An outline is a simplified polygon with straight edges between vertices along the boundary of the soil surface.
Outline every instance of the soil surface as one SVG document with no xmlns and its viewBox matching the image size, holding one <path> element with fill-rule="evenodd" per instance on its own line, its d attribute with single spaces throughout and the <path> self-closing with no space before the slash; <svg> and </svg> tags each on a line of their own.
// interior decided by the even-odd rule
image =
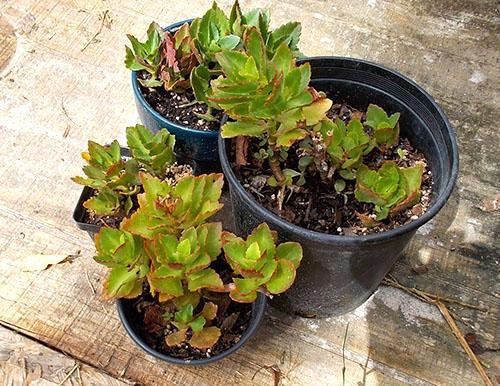
<svg viewBox="0 0 500 386">
<path fill-rule="evenodd" d="M 215 346 L 210 349 L 200 349 L 192 347 L 187 343 L 183 343 L 179 346 L 173 347 L 168 346 L 165 341 L 166 337 L 178 329 L 163 316 L 166 312 L 175 313 L 172 303 L 168 302 L 159 303 L 157 299 L 151 296 L 149 289 L 145 288 L 142 295 L 134 303 L 135 314 L 133 321 L 140 335 L 152 349 L 169 356 L 186 360 L 193 360 L 207 358 L 223 353 L 240 341 L 241 337 L 249 326 L 252 315 L 252 303 L 238 303 L 231 300 L 227 293 L 206 292 L 195 312 L 201 311 L 205 300 L 217 304 L 218 308 L 216 317 L 209 325 L 221 328 L 221 335 Z M 229 268 L 220 258 L 211 266 L 218 271 L 225 284 L 230 280 Z M 190 338 L 190 331 L 186 337 Z M 221 265 L 224 265 L 221 272 Z"/>
<path fill-rule="evenodd" d="M 363 163 L 372 169 L 377 169 L 383 161 L 392 160 L 402 167 L 412 166 L 419 162 L 424 162 L 426 166 L 422 177 L 421 194 L 420 202 L 414 206 L 380 222 L 377 226 L 367 227 L 361 222 L 356 213 L 367 214 L 374 214 L 374 204 L 357 202 L 354 198 L 355 181 L 346 180 L 346 187 L 341 193 L 337 193 L 332 185 L 328 185 L 323 182 L 318 174 L 306 173 L 306 184 L 301 187 L 295 187 L 293 192 L 287 188 L 281 211 L 278 207 L 278 195 L 281 188 L 269 186 L 266 181 L 272 174 L 267 162 L 260 161 L 251 155 L 258 153 L 260 139 L 252 138 L 249 145 L 248 154 L 249 165 L 243 167 L 239 170 L 235 169 L 235 173 L 245 189 L 262 205 L 267 209 L 294 224 L 310 230 L 324 233 L 340 235 L 364 235 L 381 232 L 395 228 L 415 220 L 428 210 L 430 203 L 432 191 L 433 179 L 424 154 L 413 148 L 408 139 L 400 138 L 398 146 L 384 153 L 379 150 L 375 149 L 363 158 Z M 363 113 L 345 104 L 334 104 L 327 114 L 329 118 L 334 119 L 338 117 L 347 123 L 353 115 L 364 121 L 365 117 Z M 290 147 L 285 165 L 286 168 L 298 170 L 297 145 Z M 408 153 L 403 160 L 396 151 L 399 147 Z M 231 147 L 230 156 L 234 163 L 234 140 Z"/>
<path fill-rule="evenodd" d="M 223 114 L 221 110 L 215 110 L 211 113 L 217 121 L 208 121 L 197 116 L 196 114 L 205 114 L 207 111 L 207 105 L 198 103 L 191 104 L 195 99 L 194 94 L 192 90 L 187 90 L 184 94 L 166 90 L 162 87 L 149 88 L 139 85 L 142 94 L 151 107 L 161 115 L 171 121 L 180 125 L 185 126 L 204 131 L 211 131 L 218 130 Z M 144 73 L 139 73 L 139 76 L 145 77 Z"/>
</svg>

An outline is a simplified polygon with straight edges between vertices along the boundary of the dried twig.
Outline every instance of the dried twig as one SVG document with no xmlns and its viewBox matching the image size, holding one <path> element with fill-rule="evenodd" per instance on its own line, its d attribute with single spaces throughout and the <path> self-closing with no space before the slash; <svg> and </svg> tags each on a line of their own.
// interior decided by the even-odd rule
<svg viewBox="0 0 500 386">
<path fill-rule="evenodd" d="M 342 377 L 343 383 L 341 384 L 345 385 L 345 375 L 346 371 L 345 356 L 345 348 L 347 337 L 349 325 L 349 323 L 347 323 L 344 338 L 342 348 L 342 359 L 343 363 L 342 372 Z"/>
<path fill-rule="evenodd" d="M 81 50 L 82 53 L 90 44 L 91 44 L 95 42 L 97 37 L 102 31 L 102 30 L 106 24 L 107 25 L 109 29 L 109 26 L 112 20 L 111 19 L 109 15 L 110 10 L 105 10 L 100 18 L 101 18 L 101 24 L 99 28 L 96 32 L 92 37 L 85 45 Z"/>
<path fill-rule="evenodd" d="M 449 312 L 445 304 L 437 300 L 435 304 L 447 322 L 460 344 L 471 360 L 479 373 L 485 385 L 489 386 L 493 386 L 493 384 L 489 378 L 477 357 L 470 347 L 463 335 L 459 329 L 454 319 Z"/>
<path fill-rule="evenodd" d="M 85 270 L 85 275 L 88 283 L 94 295 L 96 294 L 96 291 L 91 281 L 90 280 L 87 270 Z"/>
<path fill-rule="evenodd" d="M 401 284 L 391 276 L 389 275 L 385 279 L 384 277 L 383 284 L 397 288 L 401 289 L 406 292 L 415 295 L 423 300 L 432 302 L 435 301 L 440 301 L 448 303 L 456 304 L 464 307 L 477 310 L 483 312 L 487 312 L 486 308 L 468 303 L 463 302 L 459 300 L 445 297 L 427 292 L 416 288 L 407 287 Z"/>
<path fill-rule="evenodd" d="M 414 288 L 407 287 L 399 283 L 396 279 L 389 275 L 384 279 L 383 283 L 390 286 L 400 289 L 430 304 L 434 304 L 439 310 L 462 347 L 473 363 L 486 386 L 493 386 L 493 384 L 489 378 L 476 355 L 471 348 L 458 327 L 455 320 L 446 306 L 443 302 L 455 303 L 464 307 L 475 309 L 475 310 L 486 311 L 485 309 L 477 306 L 461 302 L 454 299 L 443 298 L 435 294 L 430 293 Z"/>
<path fill-rule="evenodd" d="M 79 366 L 78 362 L 69 372 L 58 385 L 59 386 L 63 385 L 71 376 L 78 368 Z"/>
<path fill-rule="evenodd" d="M 83 380 L 82 380 L 80 371 L 80 367 L 77 367 L 77 375 L 78 381 L 80 386 L 84 386 L 83 384 Z"/>
<path fill-rule="evenodd" d="M 263 370 L 266 370 L 272 374 L 274 378 L 274 386 L 279 386 L 281 383 L 283 377 L 282 373 L 280 369 L 277 365 L 268 365 L 264 366 L 256 364 L 261 367 L 255 372 L 251 379 L 254 380 L 256 375 Z"/>
<path fill-rule="evenodd" d="M 72 122 L 75 126 L 79 126 L 70 116 L 68 112 L 65 107 L 63 98 L 61 98 L 61 108 L 64 114 L 70 122 Z M 67 136 L 66 131 L 69 135 L 69 127 L 67 127 L 65 132 L 63 135 L 64 139 Z"/>
</svg>

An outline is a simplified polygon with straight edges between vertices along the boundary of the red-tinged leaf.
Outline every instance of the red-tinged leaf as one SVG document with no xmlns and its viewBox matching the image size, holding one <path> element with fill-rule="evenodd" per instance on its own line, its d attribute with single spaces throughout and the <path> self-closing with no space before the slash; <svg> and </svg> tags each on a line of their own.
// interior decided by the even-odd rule
<svg viewBox="0 0 500 386">
<path fill-rule="evenodd" d="M 216 318 L 217 314 L 218 306 L 215 304 L 211 302 L 207 302 L 204 306 L 202 311 L 201 314 L 207 321 L 210 321 Z"/>
<path fill-rule="evenodd" d="M 208 327 L 198 332 L 194 332 L 189 342 L 190 345 L 199 349 L 207 349 L 213 347 L 217 342 L 221 336 L 221 332 L 219 328 L 215 327 Z"/>
<path fill-rule="evenodd" d="M 278 261 L 278 265 L 271 279 L 267 282 L 266 287 L 270 293 L 274 294 L 278 294 L 283 292 L 290 288 L 293 283 L 295 279 L 296 274 L 296 270 L 293 262 L 285 259 L 281 259 Z"/>
<path fill-rule="evenodd" d="M 165 338 L 165 342 L 169 347 L 173 347 L 181 345 L 186 339 L 186 334 L 188 330 L 189 329 L 185 328 L 172 333 Z"/>
</svg>

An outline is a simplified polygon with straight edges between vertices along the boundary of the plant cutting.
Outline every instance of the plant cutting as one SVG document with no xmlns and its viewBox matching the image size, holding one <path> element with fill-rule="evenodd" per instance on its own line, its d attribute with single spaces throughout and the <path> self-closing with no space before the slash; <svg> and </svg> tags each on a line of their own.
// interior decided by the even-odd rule
<svg viewBox="0 0 500 386">
<path fill-rule="evenodd" d="M 134 211 L 137 206 L 137 194 L 143 190 L 139 177 L 139 172 L 144 171 L 161 178 L 169 178 L 182 176 L 193 173 L 190 165 L 177 164 L 174 152 L 175 138 L 165 128 L 154 134 L 147 128 L 141 125 L 126 127 L 128 149 L 122 149 L 116 139 L 109 145 L 104 146 L 92 141 L 88 141 L 88 150 L 81 155 L 86 164 L 83 168 L 85 177 L 79 176 L 71 178 L 75 182 L 85 186 L 84 190 L 75 211 L 74 218 L 79 227 L 92 233 L 97 231 L 99 227 L 103 225 L 116 228 L 122 219 Z"/>
<path fill-rule="evenodd" d="M 222 127 L 219 149 L 223 170 L 229 181 L 238 232 L 245 234 L 256 223 L 265 221 L 286 239 L 301 242 L 305 255 L 304 272 L 291 290 L 278 300 L 283 307 L 304 316 L 324 316 L 346 312 L 362 303 L 373 292 L 417 229 L 437 213 L 448 197 L 456 177 L 457 158 L 454 133 L 446 118 L 428 95 L 417 86 L 391 71 L 372 64 L 353 60 L 314 58 L 297 64 L 287 46 L 281 46 L 270 60 L 262 54 L 263 41 L 258 30 L 249 30 L 245 33 L 252 36 L 253 44 L 246 44 L 242 52 L 223 52 L 216 55 L 224 74 L 212 82 L 212 100 L 224 107 L 229 119 Z M 414 105 L 410 108 L 401 103 L 400 99 L 412 94 L 419 96 L 409 99 Z M 424 115 L 432 107 L 434 124 Z M 328 99 L 327 94 L 335 96 L 335 100 Z"/>
<path fill-rule="evenodd" d="M 300 24 L 296 22 L 287 23 L 274 30 L 270 29 L 270 16 L 268 10 L 255 9 L 243 14 L 236 0 L 228 17 L 214 2 L 211 8 L 201 17 L 169 26 L 164 30 L 153 21 L 148 28 L 146 41 L 142 42 L 132 35 L 127 35 L 131 45 L 126 47 L 125 66 L 132 71 L 132 84 L 141 120 L 154 130 L 164 126 L 177 137 L 177 152 L 187 157 L 202 161 L 217 161 L 216 146 L 216 139 L 222 115 L 221 107 L 210 99 L 211 93 L 210 81 L 222 73 L 215 57 L 220 52 L 240 50 L 243 44 L 243 36 L 246 30 L 251 27 L 258 28 L 265 40 L 267 56 L 273 56 L 276 49 L 283 43 L 289 46 L 295 55 L 300 55 L 298 47 L 301 30 Z"/>
<path fill-rule="evenodd" d="M 172 363 L 189 364 L 204 364 L 220 359 L 240 347 L 255 331 L 263 315 L 265 304 L 264 297 L 283 293 L 293 284 L 302 256 L 300 244 L 293 242 L 277 243 L 277 234 L 264 223 L 255 228 L 245 240 L 229 232 L 223 232 L 221 223 L 206 221 L 223 206 L 219 201 L 223 182 L 222 174 L 186 176 L 179 180 L 161 179 L 145 172 L 139 172 L 139 178 L 144 191 L 137 196 L 139 206 L 136 211 L 121 222 L 119 229 L 103 227 L 95 237 L 96 261 L 111 269 L 104 284 L 104 293 L 107 298 L 120 299 L 118 306 L 121 318 L 127 331 L 138 344 L 151 354 Z"/>
</svg>

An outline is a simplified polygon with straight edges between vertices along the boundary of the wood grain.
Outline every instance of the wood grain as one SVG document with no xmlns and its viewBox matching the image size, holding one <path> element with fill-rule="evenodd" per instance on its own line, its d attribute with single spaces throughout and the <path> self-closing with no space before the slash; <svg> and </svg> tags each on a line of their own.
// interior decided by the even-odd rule
<svg viewBox="0 0 500 386">
<path fill-rule="evenodd" d="M 347 385 L 430 385 L 482 384 L 478 374 L 437 310 L 393 288 L 381 287 L 366 304 L 344 317 L 310 320 L 288 316 L 271 308 L 258 335 L 239 352 L 217 364 L 199 368 L 171 367 L 146 355 L 131 342 L 120 325 L 113 304 L 103 302 L 99 296 L 105 270 L 92 262 L 93 242 L 72 224 L 71 214 L 81 190 L 68 179 L 80 171 L 79 155 L 89 138 L 106 143 L 116 137 L 124 143 L 124 128 L 138 120 L 123 58 L 125 33 L 141 35 L 152 18 L 165 25 L 198 14 L 211 4 L 209 0 L 166 2 L 130 0 L 5 0 L 0 3 L 0 17 L 13 27 L 17 40 L 16 51 L 0 74 L 0 321 L 100 371 L 147 385 L 189 385 L 273 385 L 273 374 L 264 367 L 277 365 L 283 374 L 283 385 L 338 385 L 342 383 L 342 345 L 347 322 L 349 326 L 345 350 Z M 498 197 L 500 176 L 498 165 L 499 77 L 498 66 L 498 3 L 492 0 L 480 2 L 431 1 L 341 0 L 334 2 L 315 0 L 279 1 L 250 0 L 242 2 L 243 7 L 270 6 L 275 24 L 298 18 L 303 22 L 302 49 L 306 54 L 351 56 L 380 62 L 409 76 L 428 90 L 443 107 L 457 130 L 461 158 L 460 179 L 449 203 L 433 221 L 421 229 L 392 273 L 403 284 L 480 305 L 489 311 L 485 312 L 449 306 L 464 333 L 475 333 L 485 350 L 479 357 L 492 380 L 499 376 L 498 340 L 499 288 L 499 210 L 484 211 L 484 203 Z M 63 254 L 79 252 L 81 257 L 41 272 L 21 272 L 23 257 L 40 253 Z M 112 19 L 110 28 L 104 27 L 93 43 L 81 51 L 102 25 L 100 18 L 107 9 Z M 416 264 L 427 266 L 427 272 L 416 276 L 411 270 Z M 40 345 L 23 339 L 19 346 Z M 219 3 L 227 10 L 231 1 L 223 0 Z M 87 275 L 98 293 L 94 294 L 87 280 Z"/>
</svg>

